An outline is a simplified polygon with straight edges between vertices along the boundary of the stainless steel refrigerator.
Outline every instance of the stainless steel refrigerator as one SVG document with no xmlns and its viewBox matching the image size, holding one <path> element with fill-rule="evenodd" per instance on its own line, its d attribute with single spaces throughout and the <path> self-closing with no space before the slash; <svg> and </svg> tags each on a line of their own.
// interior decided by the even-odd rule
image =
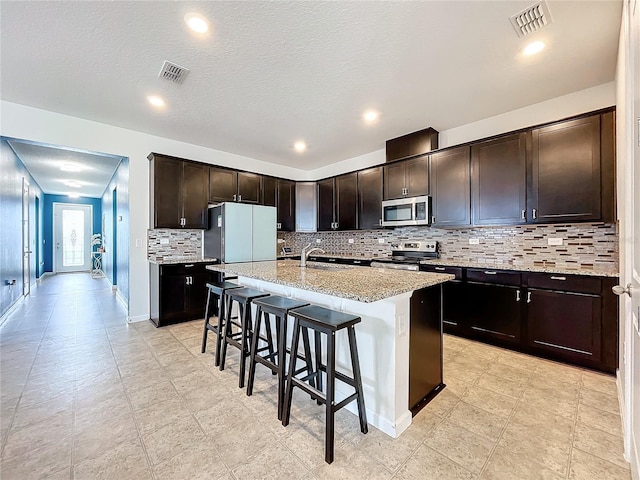
<svg viewBox="0 0 640 480">
<path fill-rule="evenodd" d="M 276 230 L 276 207 L 226 202 L 209 208 L 209 229 L 204 231 L 204 256 L 208 258 L 216 258 L 225 263 L 230 263 L 276 260 L 277 237 Z"/>
</svg>

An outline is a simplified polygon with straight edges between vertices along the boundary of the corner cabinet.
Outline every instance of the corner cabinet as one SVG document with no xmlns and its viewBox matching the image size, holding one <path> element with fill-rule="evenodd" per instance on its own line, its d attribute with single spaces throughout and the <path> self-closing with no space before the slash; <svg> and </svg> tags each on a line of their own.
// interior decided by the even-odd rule
<svg viewBox="0 0 640 480">
<path fill-rule="evenodd" d="M 167 264 L 160 264 L 150 263 L 150 277 L 151 321 L 158 327 L 196 319 L 203 318 L 207 294 L 206 283 L 212 280 L 216 273 L 205 268 L 213 262 L 206 263 Z"/>
<path fill-rule="evenodd" d="M 263 197 L 262 204 L 268 206 L 274 206 L 277 210 L 277 230 L 282 231 L 295 231 L 295 182 L 278 178 L 265 176 L 263 179 Z"/>
<path fill-rule="evenodd" d="M 471 222 L 470 181 L 471 174 L 470 169 L 469 147 L 465 146 L 436 153 L 430 156 L 430 189 L 432 197 L 432 225 L 437 227 L 456 226 L 469 226 Z"/>
<path fill-rule="evenodd" d="M 207 212 L 208 166 L 198 163 L 158 154 L 152 152 L 148 157 L 150 161 L 150 204 L 152 205 L 150 223 L 155 228 L 180 228 L 207 229 Z"/>
</svg>

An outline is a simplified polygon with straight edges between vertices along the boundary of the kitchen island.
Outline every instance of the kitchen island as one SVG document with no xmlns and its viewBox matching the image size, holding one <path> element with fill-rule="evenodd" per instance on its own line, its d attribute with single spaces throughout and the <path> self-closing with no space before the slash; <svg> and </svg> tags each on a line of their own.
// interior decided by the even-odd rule
<svg viewBox="0 0 640 480">
<path fill-rule="evenodd" d="M 363 320 L 356 327 L 365 403 L 369 423 L 393 437 L 397 437 L 411 424 L 412 412 L 442 388 L 442 334 L 441 285 L 455 276 L 425 272 L 393 271 L 374 268 L 324 264 L 309 262 L 304 269 L 294 260 L 277 261 L 210 265 L 207 269 L 238 277 L 238 283 L 273 294 L 303 300 L 328 308 L 360 316 Z M 346 332 L 339 332 L 336 344 L 338 369 L 350 375 L 351 369 Z M 347 386 L 336 382 L 336 400 L 340 401 L 352 393 Z M 354 403 L 346 407 L 355 414 Z"/>
</svg>

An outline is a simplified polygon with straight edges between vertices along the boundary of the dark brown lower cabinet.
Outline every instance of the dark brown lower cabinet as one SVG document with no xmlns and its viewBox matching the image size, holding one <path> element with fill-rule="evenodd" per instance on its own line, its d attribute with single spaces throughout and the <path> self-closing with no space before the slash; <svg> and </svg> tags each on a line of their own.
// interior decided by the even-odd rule
<svg viewBox="0 0 640 480">
<path fill-rule="evenodd" d="M 504 342 L 518 343 L 521 338 L 521 287 L 514 286 L 468 283 L 466 294 L 466 301 L 469 306 L 467 313 L 467 323 L 472 332 L 479 337 L 489 337 Z"/>
<path fill-rule="evenodd" d="M 216 274 L 206 269 L 208 263 L 169 264 L 165 265 L 150 263 L 150 276 L 151 320 L 158 327 L 196 319 L 203 318 L 207 294 L 206 285 Z"/>
<path fill-rule="evenodd" d="M 534 348 L 556 353 L 564 357 L 589 360 L 599 362 L 601 358 L 601 300 L 599 295 L 529 289 L 527 293 L 527 313 L 528 345 Z"/>
</svg>

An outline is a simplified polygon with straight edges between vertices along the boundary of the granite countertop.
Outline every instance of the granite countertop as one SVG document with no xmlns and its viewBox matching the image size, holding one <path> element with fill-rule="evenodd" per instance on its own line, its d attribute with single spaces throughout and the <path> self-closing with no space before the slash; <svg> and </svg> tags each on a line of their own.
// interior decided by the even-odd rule
<svg viewBox="0 0 640 480">
<path fill-rule="evenodd" d="M 287 286 L 367 303 L 374 302 L 404 293 L 440 284 L 455 278 L 454 275 L 396 270 L 392 271 L 374 268 L 343 265 L 329 265 L 317 262 L 308 262 L 306 268 L 301 268 L 298 261 L 292 260 L 209 265 L 207 269 L 250 278 Z"/>
<path fill-rule="evenodd" d="M 535 272 L 543 273 L 566 274 L 611 277 L 618 277 L 619 273 L 611 267 L 602 266 L 596 267 L 590 267 L 577 265 L 574 267 L 564 266 L 560 266 L 550 263 L 540 262 L 540 264 L 516 264 L 506 263 L 502 264 L 490 263 L 484 263 L 476 261 L 460 260 L 432 259 L 420 261 L 424 265 L 435 265 L 450 266 L 470 268 L 481 268 L 497 270 L 505 270 Z"/>
<path fill-rule="evenodd" d="M 148 258 L 148 262 L 161 265 L 166 264 L 170 264 L 193 263 L 199 263 L 216 262 L 219 260 L 215 258 L 186 257 L 167 257 L 163 258 Z"/>
</svg>

